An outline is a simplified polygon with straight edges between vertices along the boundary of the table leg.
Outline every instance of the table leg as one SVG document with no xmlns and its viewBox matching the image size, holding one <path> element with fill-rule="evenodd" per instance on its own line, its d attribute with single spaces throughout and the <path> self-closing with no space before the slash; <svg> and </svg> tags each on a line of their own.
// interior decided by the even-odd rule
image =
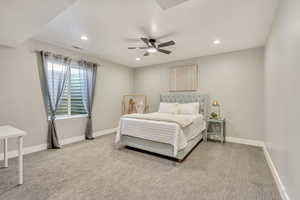
<svg viewBox="0 0 300 200">
<path fill-rule="evenodd" d="M 19 171 L 19 183 L 20 185 L 23 184 L 23 137 L 21 136 L 19 137 L 18 138 L 18 155 Z"/>
<path fill-rule="evenodd" d="M 223 145 L 224 141 L 224 126 L 222 121 L 221 123 L 221 142 Z"/>
<path fill-rule="evenodd" d="M 4 149 L 3 148 L 4 156 L 4 167 L 7 168 L 8 166 L 8 154 L 7 156 L 8 146 L 7 139 L 6 137 L 3 141 L 3 145 Z"/>
</svg>

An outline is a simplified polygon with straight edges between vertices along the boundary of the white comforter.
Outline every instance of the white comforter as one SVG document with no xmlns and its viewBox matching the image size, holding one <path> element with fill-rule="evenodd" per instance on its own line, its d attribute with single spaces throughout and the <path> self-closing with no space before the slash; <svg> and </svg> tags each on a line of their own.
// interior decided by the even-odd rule
<svg viewBox="0 0 300 200">
<path fill-rule="evenodd" d="M 155 121 L 169 122 L 178 124 L 181 128 L 184 128 L 192 124 L 194 119 L 194 116 L 192 115 L 180 115 L 164 113 L 155 112 L 155 113 L 140 114 L 138 113 L 130 114 L 122 116 L 122 118 L 130 118 Z"/>
<path fill-rule="evenodd" d="M 160 117 L 156 120 L 150 120 L 146 117 L 143 119 L 139 119 L 126 117 L 122 117 L 119 122 L 119 126 L 116 137 L 116 143 L 119 143 L 121 135 L 126 135 L 140 138 L 172 145 L 174 149 L 174 156 L 176 156 L 177 152 L 182 149 L 185 148 L 189 140 L 193 139 L 195 137 L 202 131 L 206 128 L 206 125 L 201 114 L 195 115 L 176 115 L 177 121 L 185 121 L 189 119 L 193 122 L 191 124 L 182 128 L 178 123 L 174 122 L 166 121 L 161 120 L 166 117 L 163 113 L 164 117 Z M 151 117 L 159 115 L 161 113 L 151 114 Z M 179 119 L 182 118 L 182 120 Z"/>
</svg>

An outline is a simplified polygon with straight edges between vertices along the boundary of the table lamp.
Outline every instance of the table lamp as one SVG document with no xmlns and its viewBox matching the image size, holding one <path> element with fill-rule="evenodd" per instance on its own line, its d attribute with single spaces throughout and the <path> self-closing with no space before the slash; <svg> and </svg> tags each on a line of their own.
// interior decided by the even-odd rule
<svg viewBox="0 0 300 200">
<path fill-rule="evenodd" d="M 217 115 L 218 113 L 218 118 L 222 117 L 220 115 L 220 105 L 218 101 L 216 100 L 214 100 L 212 104 L 213 107 L 217 107 L 218 108 L 218 112 Z"/>
</svg>

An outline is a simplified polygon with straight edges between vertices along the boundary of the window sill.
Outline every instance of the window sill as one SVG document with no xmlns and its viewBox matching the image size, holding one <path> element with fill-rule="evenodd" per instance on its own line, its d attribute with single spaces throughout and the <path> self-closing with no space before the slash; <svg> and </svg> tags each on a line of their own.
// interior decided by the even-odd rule
<svg viewBox="0 0 300 200">
<path fill-rule="evenodd" d="M 86 114 L 80 114 L 78 115 L 62 115 L 56 116 L 56 120 L 73 119 L 76 118 L 86 118 L 89 116 Z"/>
</svg>

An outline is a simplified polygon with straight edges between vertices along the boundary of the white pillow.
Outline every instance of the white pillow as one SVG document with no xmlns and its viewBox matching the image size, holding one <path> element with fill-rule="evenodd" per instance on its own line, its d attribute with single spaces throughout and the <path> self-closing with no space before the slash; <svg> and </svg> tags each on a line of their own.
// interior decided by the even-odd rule
<svg viewBox="0 0 300 200">
<path fill-rule="evenodd" d="M 177 114 L 178 112 L 178 107 L 177 109 L 178 103 L 162 103 L 164 102 L 160 103 L 159 110 L 159 111 L 157 112 L 162 113 Z"/>
<path fill-rule="evenodd" d="M 192 114 L 194 115 L 199 113 L 199 102 L 195 102 L 197 103 L 190 103 L 182 104 L 178 104 L 178 114 Z"/>
</svg>

